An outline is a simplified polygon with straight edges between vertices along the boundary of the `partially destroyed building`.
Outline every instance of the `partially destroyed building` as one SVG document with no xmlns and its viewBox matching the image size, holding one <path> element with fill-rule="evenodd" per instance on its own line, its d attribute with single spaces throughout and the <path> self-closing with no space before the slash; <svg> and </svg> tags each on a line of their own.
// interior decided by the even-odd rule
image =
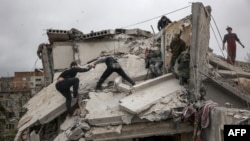
<svg viewBox="0 0 250 141">
<path fill-rule="evenodd" d="M 41 72 L 36 70 L 32 72 L 15 72 L 15 73 L 14 77 L 1 77 L 0 80 L 0 140 L 3 141 L 10 141 L 14 140 L 17 130 L 17 126 L 19 119 L 23 116 L 27 109 L 23 107 L 33 95 L 39 91 L 40 91 L 43 86 L 43 76 Z"/>
<path fill-rule="evenodd" d="M 192 14 L 188 15 L 184 18 L 172 23 L 156 35 L 152 35 L 150 32 L 138 29 L 123 29 L 105 30 L 86 34 L 76 29 L 66 30 L 47 29 L 47 33 L 50 44 L 40 44 L 37 52 L 43 63 L 45 80 L 47 82 L 47 86 L 31 99 L 25 106 L 27 110 L 26 114 L 20 120 L 18 126 L 18 132 L 14 141 L 62 141 L 77 140 L 81 141 L 88 140 L 158 140 L 181 141 L 190 141 L 199 138 L 211 141 L 223 141 L 223 132 L 225 124 L 249 124 L 250 115 L 249 106 L 250 98 L 249 91 L 242 88 L 247 88 L 246 83 L 241 81 L 249 81 L 250 74 L 248 64 L 240 67 L 230 65 L 209 50 L 211 7 L 204 7 L 202 3 L 192 3 Z M 125 72 L 136 82 L 136 85 L 131 86 L 114 72 L 103 85 L 104 89 L 102 92 L 94 92 L 95 85 L 106 66 L 101 64 L 88 72 L 77 74 L 80 81 L 79 94 L 82 96 L 78 100 L 74 99 L 71 106 L 75 108 L 75 116 L 70 118 L 66 118 L 65 98 L 55 89 L 55 80 L 60 73 L 67 68 L 72 61 L 76 61 L 82 66 L 93 63 L 102 53 L 116 55 Z M 189 67 L 189 77 L 188 84 L 180 85 L 177 78 L 182 73 L 168 73 L 167 70 L 171 54 L 167 49 L 175 33 L 181 33 L 181 37 L 186 43 L 189 49 L 183 54 L 191 57 L 188 59 Z M 156 46 L 161 46 L 162 57 L 164 62 L 163 69 L 163 75 L 155 78 L 151 77 L 150 72 L 145 67 L 144 53 L 147 48 L 153 48 Z M 182 63 L 181 60 L 177 64 Z"/>
</svg>

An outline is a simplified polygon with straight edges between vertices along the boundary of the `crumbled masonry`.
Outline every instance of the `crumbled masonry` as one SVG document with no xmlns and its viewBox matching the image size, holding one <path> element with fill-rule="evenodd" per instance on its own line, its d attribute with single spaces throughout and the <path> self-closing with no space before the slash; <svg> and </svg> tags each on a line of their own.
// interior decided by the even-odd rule
<svg viewBox="0 0 250 141">
<path fill-rule="evenodd" d="M 45 46 L 41 45 L 39 50 L 42 55 L 45 76 L 54 81 L 34 96 L 25 106 L 27 113 L 19 120 L 18 132 L 14 141 L 68 141 L 73 140 L 77 141 L 104 140 L 123 140 L 130 141 L 159 136 L 165 139 L 169 139 L 178 138 L 182 141 L 190 141 L 192 137 L 201 138 L 205 140 L 220 140 L 224 128 L 223 124 L 250 124 L 250 113 L 248 105 L 250 102 L 250 67 L 249 63 L 238 62 L 235 66 L 226 63 L 223 58 L 214 54 L 209 48 L 209 27 L 211 7 L 203 7 L 202 3 L 192 3 L 192 14 L 170 24 L 163 30 L 153 36 L 150 32 L 139 29 L 120 29 L 96 31 L 86 34 L 77 29 L 63 30 L 48 29 L 47 33 L 50 44 Z M 98 80 L 106 68 L 106 64 L 100 64 L 86 73 L 78 73 L 77 77 L 80 79 L 79 92 L 80 98 L 72 100 L 72 107 L 74 110 L 74 116 L 66 118 L 65 98 L 56 90 L 55 85 L 57 76 L 66 68 L 71 61 L 76 61 L 82 66 L 93 63 L 102 53 L 115 55 L 124 70 L 136 83 L 133 87 L 114 72 L 104 83 L 102 91 L 95 91 L 95 87 Z M 189 51 L 190 58 L 183 58 L 178 65 L 184 64 L 185 61 L 189 62 L 188 69 L 181 69 L 181 66 L 177 66 L 178 70 L 171 73 L 166 72 L 170 61 L 171 54 L 167 49 L 174 34 L 182 31 L 181 37 L 186 43 L 190 50 Z M 155 78 L 145 66 L 145 60 L 144 55 L 146 48 L 154 49 L 156 44 L 161 45 L 162 57 L 164 62 L 163 75 Z M 194 133 L 195 126 L 192 120 L 192 115 L 196 112 L 201 112 L 201 109 L 205 111 L 206 119 L 206 128 L 198 129 L 205 134 L 201 136 Z M 186 83 L 180 84 L 180 77 L 187 79 Z M 52 52 L 46 52 L 48 45 Z M 184 115 L 191 118 L 184 119 Z M 210 101 L 213 105 L 207 105 Z"/>
</svg>

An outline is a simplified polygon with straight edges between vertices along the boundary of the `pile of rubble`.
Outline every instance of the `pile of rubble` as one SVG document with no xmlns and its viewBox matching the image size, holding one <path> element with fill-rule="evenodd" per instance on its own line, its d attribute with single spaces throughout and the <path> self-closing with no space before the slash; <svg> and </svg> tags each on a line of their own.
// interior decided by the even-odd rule
<svg viewBox="0 0 250 141">
<path fill-rule="evenodd" d="M 60 121 L 55 122 L 54 119 L 63 120 L 65 117 L 65 99 L 55 88 L 55 82 L 45 88 L 32 98 L 25 106 L 28 111 L 22 118 L 19 123 L 19 138 L 28 128 L 33 137 L 39 134 L 41 140 L 52 140 L 53 136 L 57 141 L 70 140 L 78 140 L 88 134 L 89 139 L 94 134 L 93 127 L 113 128 L 115 126 L 118 133 L 122 129 L 122 125 L 127 124 L 132 124 L 140 122 L 162 121 L 173 118 L 173 113 L 185 107 L 187 103 L 185 90 L 184 87 L 179 85 L 178 81 L 173 74 L 168 74 L 152 79 L 144 81 L 148 71 L 145 67 L 144 59 L 138 56 L 129 54 L 121 56 L 118 60 L 123 68 L 133 79 L 137 81 L 135 86 L 132 87 L 125 82 L 115 73 L 111 75 L 103 86 L 105 89 L 101 92 L 96 93 L 94 90 L 96 83 L 103 71 L 106 67 L 105 64 L 101 64 L 88 72 L 84 73 L 77 73 L 80 80 L 79 94 L 81 98 L 77 101 L 73 100 L 73 104 L 76 108 L 74 117 L 66 119 L 64 122 Z M 53 123 L 56 127 L 49 133 L 43 134 L 47 125 Z"/>
</svg>

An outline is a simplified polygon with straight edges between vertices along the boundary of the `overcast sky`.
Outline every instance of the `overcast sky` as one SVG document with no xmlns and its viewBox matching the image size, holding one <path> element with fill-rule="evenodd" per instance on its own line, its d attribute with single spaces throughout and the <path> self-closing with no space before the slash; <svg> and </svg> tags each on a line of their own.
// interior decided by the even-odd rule
<svg viewBox="0 0 250 141">
<path fill-rule="evenodd" d="M 92 30 L 97 31 L 105 29 L 112 29 L 124 27 L 129 28 L 140 28 L 145 30 L 152 31 L 150 26 L 152 25 L 155 31 L 158 31 L 156 27 L 158 18 L 153 19 L 153 18 L 187 6 L 191 5 L 191 2 L 198 2 L 193 0 L 38 0 L 0 0 L 1 3 L 0 8 L 0 49 L 0 77 L 13 76 L 14 72 L 27 71 L 32 71 L 36 68 L 41 68 L 41 61 L 37 59 L 36 51 L 39 44 L 42 43 L 48 43 L 48 39 L 46 34 L 46 30 L 51 28 L 56 29 L 69 30 L 74 27 L 80 30 L 84 33 L 88 33 Z M 243 60 L 247 52 L 250 52 L 250 41 L 249 37 L 250 29 L 250 0 L 203 0 L 201 1 L 205 6 L 209 4 L 212 8 L 212 14 L 216 22 L 222 37 L 226 34 L 225 26 L 231 26 L 242 42 L 247 47 L 243 50 L 238 43 L 237 46 L 237 60 Z M 178 20 L 190 14 L 191 12 L 191 7 L 166 15 L 173 21 Z M 216 54 L 222 55 L 213 33 L 211 30 L 210 35 L 210 45 Z M 149 19 L 153 20 L 133 26 L 129 26 Z M 221 48 L 221 40 L 219 35 L 217 34 L 218 41 Z M 216 29 L 212 20 L 211 22 L 212 26 Z"/>
</svg>

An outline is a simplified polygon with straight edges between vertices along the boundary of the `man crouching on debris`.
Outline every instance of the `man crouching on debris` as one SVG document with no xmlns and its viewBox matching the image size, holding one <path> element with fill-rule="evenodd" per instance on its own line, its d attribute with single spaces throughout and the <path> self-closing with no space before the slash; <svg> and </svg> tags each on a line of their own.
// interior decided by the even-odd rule
<svg viewBox="0 0 250 141">
<path fill-rule="evenodd" d="M 93 67 L 89 66 L 85 68 L 80 68 L 76 62 L 74 61 L 70 64 L 70 68 L 61 73 L 57 79 L 56 85 L 55 85 L 57 90 L 66 98 L 66 104 L 67 112 L 69 117 L 72 116 L 71 103 L 72 97 L 70 91 L 70 87 L 73 86 L 73 96 L 74 98 L 78 98 L 79 94 L 78 96 L 79 79 L 74 76 L 76 76 L 78 72 L 84 72 L 88 71 Z"/>
<path fill-rule="evenodd" d="M 150 49 L 146 55 L 145 54 L 146 58 L 146 68 L 150 68 L 151 71 L 154 76 L 154 77 L 158 77 L 158 76 L 162 75 L 162 71 L 161 71 L 163 64 L 163 62 L 161 58 L 161 53 L 160 46 L 156 46 L 154 49 Z"/>
<path fill-rule="evenodd" d="M 94 68 L 97 64 L 101 63 L 105 63 L 107 67 L 103 74 L 102 75 L 97 83 L 96 87 L 96 91 L 102 90 L 101 86 L 104 81 L 114 72 L 118 73 L 122 78 L 126 80 L 133 85 L 136 83 L 124 72 L 124 71 L 121 67 L 119 63 L 118 64 L 117 59 L 112 56 L 108 55 L 109 56 L 103 56 L 98 59 L 93 65 Z"/>
</svg>

